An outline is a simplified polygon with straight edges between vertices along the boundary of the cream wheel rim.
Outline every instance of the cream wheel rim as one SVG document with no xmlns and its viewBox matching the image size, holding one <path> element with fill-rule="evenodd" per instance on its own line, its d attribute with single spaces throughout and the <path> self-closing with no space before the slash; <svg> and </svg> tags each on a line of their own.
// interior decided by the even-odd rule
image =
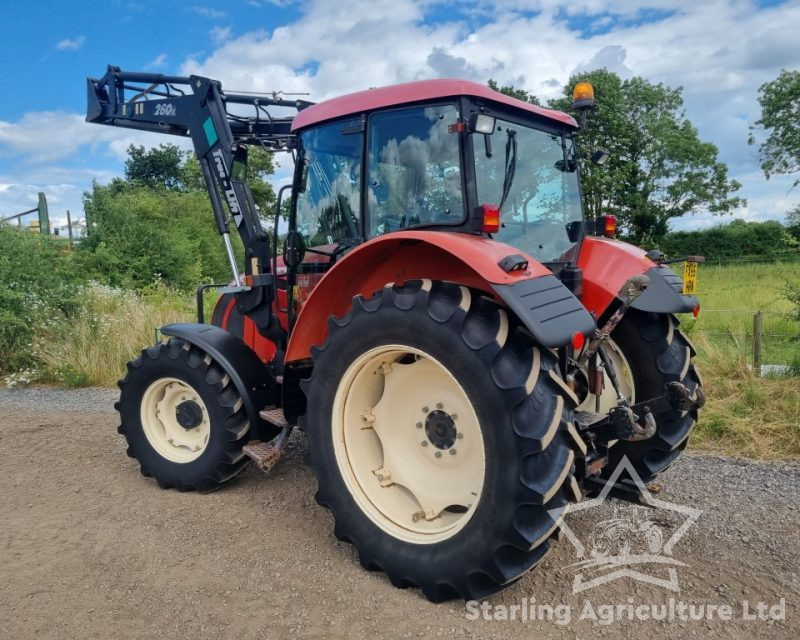
<svg viewBox="0 0 800 640">
<path fill-rule="evenodd" d="M 620 390 L 630 405 L 635 404 L 635 386 L 632 372 L 629 364 L 621 349 L 612 339 L 608 338 L 604 344 L 605 351 L 612 363 L 620 386 Z M 600 413 L 604 415 L 611 411 L 618 404 L 618 398 L 610 379 L 606 373 L 604 380 L 604 386 L 600 398 Z M 578 408 L 581 411 L 595 412 L 596 406 L 596 396 L 590 392 Z M 584 366 L 584 373 L 588 375 Z"/>
<path fill-rule="evenodd" d="M 440 362 L 419 349 L 401 345 L 386 345 L 366 351 L 351 364 L 340 381 L 334 400 L 332 419 L 334 453 L 339 470 L 356 503 L 372 522 L 397 539 L 416 544 L 430 544 L 451 538 L 467 524 L 477 508 L 484 482 L 486 464 L 482 434 L 476 413 L 462 386 Z"/>
<path fill-rule="evenodd" d="M 184 381 L 169 376 L 154 381 L 144 393 L 141 404 L 141 421 L 144 433 L 149 443 L 157 453 L 168 460 L 178 463 L 188 463 L 200 457 L 207 447 L 210 435 L 210 422 L 206 406 L 199 394 L 195 389 Z M 179 405 L 187 401 L 193 401 L 200 409 L 202 413 L 199 424 L 192 428 L 184 428 L 178 421 L 176 413 Z"/>
</svg>

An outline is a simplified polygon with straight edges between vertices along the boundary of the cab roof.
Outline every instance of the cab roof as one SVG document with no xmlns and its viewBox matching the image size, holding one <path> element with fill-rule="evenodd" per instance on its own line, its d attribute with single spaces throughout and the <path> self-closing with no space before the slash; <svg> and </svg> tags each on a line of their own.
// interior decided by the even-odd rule
<svg viewBox="0 0 800 640">
<path fill-rule="evenodd" d="M 528 103 L 495 91 L 482 84 L 458 79 L 435 79 L 418 81 L 371 89 L 341 96 L 312 105 L 299 112 L 295 117 L 292 124 L 292 131 L 296 131 L 312 125 L 342 117 L 376 109 L 410 103 L 464 95 L 480 98 L 527 111 L 539 116 L 573 127 L 577 127 L 576 120 L 567 114 Z"/>
</svg>

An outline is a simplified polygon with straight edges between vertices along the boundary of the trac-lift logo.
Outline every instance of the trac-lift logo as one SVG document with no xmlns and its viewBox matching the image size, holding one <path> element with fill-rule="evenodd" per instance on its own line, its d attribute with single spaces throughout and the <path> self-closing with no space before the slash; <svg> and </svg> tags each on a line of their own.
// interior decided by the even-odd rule
<svg viewBox="0 0 800 640">
<path fill-rule="evenodd" d="M 579 593 L 622 577 L 627 577 L 678 592 L 680 591 L 676 567 L 688 566 L 673 557 L 673 550 L 682 537 L 701 515 L 701 510 L 660 500 L 653 496 L 628 459 L 624 457 L 611 476 L 602 491 L 596 498 L 550 511 L 551 515 L 567 538 L 575 548 L 579 561 L 571 565 L 577 572 L 573 582 L 573 594 Z M 627 473 L 641 493 L 646 507 L 615 508 L 613 517 L 598 522 L 585 543 L 581 541 L 564 521 L 564 515 L 598 507 L 605 503 L 608 494 L 623 472 Z M 667 539 L 665 529 L 650 517 L 650 507 L 675 512 L 685 516 L 684 522 Z M 651 571 L 645 572 L 643 567 L 648 565 Z"/>
</svg>

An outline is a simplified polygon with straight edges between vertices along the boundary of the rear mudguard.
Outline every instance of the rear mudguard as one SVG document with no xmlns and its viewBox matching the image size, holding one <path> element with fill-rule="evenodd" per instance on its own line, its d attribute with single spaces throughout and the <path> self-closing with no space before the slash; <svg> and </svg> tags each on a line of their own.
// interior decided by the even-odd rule
<svg viewBox="0 0 800 640">
<path fill-rule="evenodd" d="M 582 242 L 578 263 L 583 272 L 583 293 L 582 300 L 585 307 L 596 318 L 602 317 L 618 299 L 620 289 L 627 279 L 635 275 L 646 274 L 650 279 L 647 289 L 632 305 L 635 309 L 659 313 L 682 313 L 692 311 L 698 304 L 697 297 L 682 295 L 682 279 L 668 266 L 659 265 L 648 258 L 643 250 L 637 247 L 617 240 L 588 236 Z"/>
<path fill-rule="evenodd" d="M 277 405 L 279 401 L 277 386 L 269 370 L 251 347 L 230 332 L 215 326 L 204 324 L 179 323 L 164 326 L 161 330 L 162 335 L 180 338 L 206 352 L 227 374 L 241 397 L 250 422 L 254 437 L 259 438 L 263 422 L 259 415 L 259 411 L 269 405 Z"/>
<path fill-rule="evenodd" d="M 509 307 L 521 320 L 540 344 L 548 348 L 567 344 L 576 331 L 588 335 L 595 329 L 595 322 L 578 300 L 544 265 L 506 244 L 471 234 L 419 230 L 398 232 L 375 238 L 357 247 L 331 267 L 303 305 L 287 347 L 286 362 L 292 362 L 309 359 L 311 346 L 323 344 L 328 332 L 328 317 L 345 315 L 349 310 L 354 296 L 363 295 L 369 297 L 389 283 L 400 283 L 415 279 L 440 280 L 454 282 L 483 291 Z M 526 270 L 506 272 L 497 264 L 505 258 L 514 254 L 523 256 L 529 263 Z"/>
</svg>

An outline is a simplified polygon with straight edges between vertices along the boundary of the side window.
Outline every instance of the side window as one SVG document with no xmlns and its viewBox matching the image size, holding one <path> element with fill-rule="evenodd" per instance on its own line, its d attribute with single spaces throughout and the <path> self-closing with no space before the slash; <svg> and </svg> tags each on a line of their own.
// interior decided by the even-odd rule
<svg viewBox="0 0 800 640">
<path fill-rule="evenodd" d="M 458 109 L 453 105 L 442 105 L 395 110 L 374 114 L 370 119 L 368 173 L 368 199 L 369 237 L 375 236 L 420 224 L 461 222 L 464 216 L 459 154 L 459 135 L 448 128 L 458 121 Z"/>
<path fill-rule="evenodd" d="M 305 190 L 297 196 L 297 227 L 309 247 L 336 244 L 348 238 L 360 238 L 360 169 L 363 135 L 360 131 L 360 121 L 350 121 L 323 125 L 301 134 L 301 143 L 304 151 L 307 175 Z"/>
</svg>

